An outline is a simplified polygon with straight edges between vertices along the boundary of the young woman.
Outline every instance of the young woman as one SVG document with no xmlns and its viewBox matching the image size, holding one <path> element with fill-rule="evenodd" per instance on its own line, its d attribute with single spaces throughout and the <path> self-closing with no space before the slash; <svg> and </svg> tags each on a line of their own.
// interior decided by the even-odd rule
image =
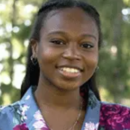
<svg viewBox="0 0 130 130">
<path fill-rule="evenodd" d="M 100 22 L 99 15 L 95 8 L 87 3 L 81 1 L 73 0 L 49 0 L 41 7 L 37 15 L 36 21 L 31 35 L 29 48 L 28 49 L 28 57 L 26 74 L 22 85 L 21 92 L 21 100 L 15 103 L 1 109 L 0 114 L 0 130 L 130 130 L 130 109 L 116 104 L 106 104 L 101 102 L 95 82 L 95 72 L 98 65 L 98 53 L 101 42 L 101 35 Z"/>
</svg>

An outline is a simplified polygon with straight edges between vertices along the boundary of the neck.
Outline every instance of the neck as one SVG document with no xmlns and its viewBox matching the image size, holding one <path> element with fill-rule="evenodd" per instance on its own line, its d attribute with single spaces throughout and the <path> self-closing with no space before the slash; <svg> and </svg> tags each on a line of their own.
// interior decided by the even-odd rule
<svg viewBox="0 0 130 130">
<path fill-rule="evenodd" d="M 38 87 L 37 85 L 37 90 L 35 92 L 35 97 L 38 104 L 40 106 L 46 105 L 50 107 L 60 108 L 64 109 L 73 108 L 71 107 L 79 108 L 79 104 L 80 105 L 82 100 L 81 99 L 80 93 L 79 92 L 79 88 L 78 88 L 74 90 L 62 90 L 50 85 L 48 85 L 42 82 L 39 82 Z"/>
</svg>

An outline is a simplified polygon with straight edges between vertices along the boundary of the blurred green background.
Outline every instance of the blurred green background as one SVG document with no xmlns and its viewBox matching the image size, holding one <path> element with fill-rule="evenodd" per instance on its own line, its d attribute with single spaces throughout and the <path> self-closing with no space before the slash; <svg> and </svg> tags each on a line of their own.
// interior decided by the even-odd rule
<svg viewBox="0 0 130 130">
<path fill-rule="evenodd" d="M 100 60 L 99 65 L 100 69 L 98 71 L 98 78 L 97 82 L 101 97 L 103 101 L 121 103 L 121 104 L 130 106 L 130 0 L 86 0 L 91 4 L 95 6 L 99 12 L 101 16 L 102 27 L 103 37 L 103 42 L 102 46 L 100 50 Z M 0 105 L 6 105 L 18 100 L 19 98 L 20 88 L 25 72 L 26 55 L 27 51 L 28 41 L 35 15 L 38 9 L 45 0 L 0 0 Z"/>
</svg>

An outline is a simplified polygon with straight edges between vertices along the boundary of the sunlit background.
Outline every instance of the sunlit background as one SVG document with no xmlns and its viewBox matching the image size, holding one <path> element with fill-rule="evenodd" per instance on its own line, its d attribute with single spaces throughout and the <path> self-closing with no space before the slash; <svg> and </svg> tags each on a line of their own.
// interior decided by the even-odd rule
<svg viewBox="0 0 130 130">
<path fill-rule="evenodd" d="M 99 12 L 101 16 L 103 37 L 103 42 L 102 46 L 100 50 L 100 59 L 99 66 L 97 83 L 99 88 L 100 94 L 103 101 L 121 103 L 121 104 L 130 106 L 130 0 L 101 0 L 97 1 L 93 0 L 85 0 L 87 1 L 96 7 Z M 33 22 L 34 22 L 35 15 L 38 9 L 42 5 L 43 0 L 29 0 L 29 2 L 26 0 L 0 0 L 0 105 L 6 105 L 18 100 L 20 98 L 19 96 L 21 84 L 25 73 L 25 65 L 26 61 L 27 47 L 29 43 L 29 38 Z"/>
</svg>

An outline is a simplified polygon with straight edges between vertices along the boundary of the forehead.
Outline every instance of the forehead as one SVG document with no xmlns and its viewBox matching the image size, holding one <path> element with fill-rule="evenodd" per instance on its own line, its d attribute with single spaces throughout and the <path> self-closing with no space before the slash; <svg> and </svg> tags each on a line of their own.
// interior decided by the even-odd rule
<svg viewBox="0 0 130 130">
<path fill-rule="evenodd" d="M 44 22 L 43 29 L 45 31 L 51 31 L 49 30 L 53 31 L 57 30 L 64 31 L 72 30 L 76 32 L 80 32 L 85 33 L 89 32 L 90 33 L 95 33 L 96 36 L 98 33 L 97 26 L 95 22 L 94 18 L 93 18 L 83 10 L 77 7 L 72 7 L 74 8 L 69 8 L 54 10 L 49 12 Z"/>
</svg>

